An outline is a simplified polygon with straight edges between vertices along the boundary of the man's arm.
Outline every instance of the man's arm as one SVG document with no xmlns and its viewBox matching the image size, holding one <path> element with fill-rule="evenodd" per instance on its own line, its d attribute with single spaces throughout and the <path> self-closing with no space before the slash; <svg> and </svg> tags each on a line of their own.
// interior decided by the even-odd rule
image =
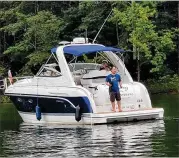
<svg viewBox="0 0 179 158">
<path fill-rule="evenodd" d="M 122 87 L 122 81 L 120 79 L 119 83 L 121 89 Z"/>
<path fill-rule="evenodd" d="M 113 86 L 109 83 L 109 79 L 107 75 L 105 84 L 110 87 L 111 86 Z"/>
<path fill-rule="evenodd" d="M 110 86 L 108 87 L 113 86 L 108 82 L 106 82 L 106 85 Z"/>
<path fill-rule="evenodd" d="M 119 82 L 120 88 L 122 88 L 122 84 L 121 77 L 119 74 Z"/>
</svg>

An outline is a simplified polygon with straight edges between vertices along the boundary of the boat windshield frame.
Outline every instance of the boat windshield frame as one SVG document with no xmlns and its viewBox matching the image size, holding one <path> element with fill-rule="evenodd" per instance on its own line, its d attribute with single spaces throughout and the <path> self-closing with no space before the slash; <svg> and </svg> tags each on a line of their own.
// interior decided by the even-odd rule
<svg viewBox="0 0 179 158">
<path fill-rule="evenodd" d="M 45 64 L 43 64 L 35 76 L 38 77 L 58 77 L 62 76 L 61 72 L 59 72 L 59 71 L 55 69 L 55 67 L 59 67 L 60 70 L 60 68 L 58 62 L 58 61 L 57 57 L 53 54 L 51 54 Z M 42 74 L 44 70 L 50 71 L 48 72 L 52 74 L 48 76 L 43 75 L 45 76 L 41 76 L 41 74 Z M 49 61 L 53 56 L 56 61 L 57 63 L 58 64 L 54 63 L 48 64 Z"/>
</svg>

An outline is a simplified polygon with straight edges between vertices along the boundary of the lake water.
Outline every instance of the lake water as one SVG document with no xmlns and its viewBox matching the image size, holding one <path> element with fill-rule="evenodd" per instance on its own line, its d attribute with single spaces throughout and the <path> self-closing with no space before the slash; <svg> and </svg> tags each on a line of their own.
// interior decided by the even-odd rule
<svg viewBox="0 0 179 158">
<path fill-rule="evenodd" d="M 144 121 L 133 123 L 126 123 L 106 125 L 88 126 L 47 126 L 31 125 L 23 123 L 14 106 L 10 104 L 4 104 L 0 105 L 0 156 L 17 157 L 79 157 L 100 157 L 139 156 L 151 156 L 170 157 L 179 156 L 179 95 L 155 95 L 151 97 L 154 107 L 163 107 L 165 111 L 165 116 L 164 120 L 152 121 Z"/>
</svg>

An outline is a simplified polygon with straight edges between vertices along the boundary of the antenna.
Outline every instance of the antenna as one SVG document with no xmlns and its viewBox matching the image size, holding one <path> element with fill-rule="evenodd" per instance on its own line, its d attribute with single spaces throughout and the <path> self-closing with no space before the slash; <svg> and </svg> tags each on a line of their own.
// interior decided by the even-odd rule
<svg viewBox="0 0 179 158">
<path fill-rule="evenodd" d="M 85 30 L 85 43 L 87 43 L 87 27 Z"/>
<path fill-rule="evenodd" d="M 101 27 L 94 39 L 92 43 L 94 43 L 95 42 L 97 37 L 102 29 L 107 20 L 111 14 L 113 10 L 114 9 L 112 9 L 107 17 Z"/>
</svg>

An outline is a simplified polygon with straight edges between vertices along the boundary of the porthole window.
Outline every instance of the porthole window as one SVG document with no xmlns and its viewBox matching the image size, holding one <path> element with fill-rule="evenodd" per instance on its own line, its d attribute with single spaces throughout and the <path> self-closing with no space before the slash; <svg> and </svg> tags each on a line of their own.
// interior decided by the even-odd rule
<svg viewBox="0 0 179 158">
<path fill-rule="evenodd" d="M 17 98 L 18 103 L 19 102 L 22 102 L 22 99 L 21 98 Z"/>
<path fill-rule="evenodd" d="M 28 100 L 29 103 L 33 103 L 33 100 L 31 99 Z"/>
</svg>

